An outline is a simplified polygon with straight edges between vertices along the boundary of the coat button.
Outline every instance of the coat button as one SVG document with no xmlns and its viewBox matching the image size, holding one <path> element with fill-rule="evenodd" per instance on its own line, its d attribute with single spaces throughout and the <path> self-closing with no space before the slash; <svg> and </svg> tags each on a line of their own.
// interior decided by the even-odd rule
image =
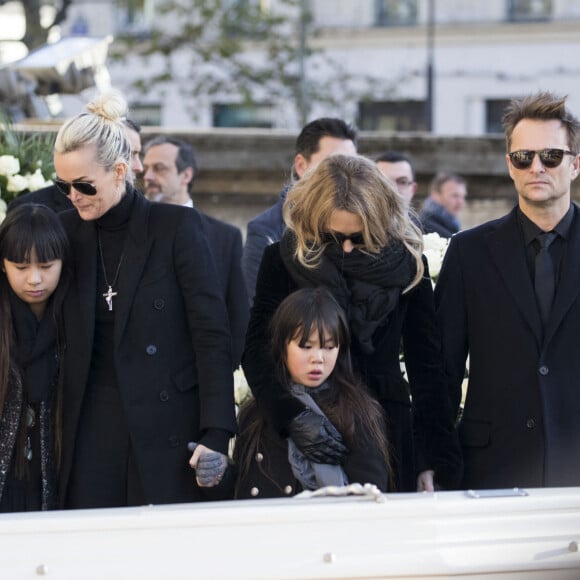
<svg viewBox="0 0 580 580">
<path fill-rule="evenodd" d="M 547 366 L 543 365 L 539 367 L 539 372 L 542 376 L 546 376 L 549 372 L 549 368 Z"/>
<path fill-rule="evenodd" d="M 149 355 L 155 355 L 157 352 L 157 347 L 154 345 L 148 345 L 146 348 L 146 353 Z"/>
<path fill-rule="evenodd" d="M 155 299 L 153 305 L 154 305 L 154 309 L 158 310 L 162 310 L 164 308 L 165 304 L 165 303 L 164 299 Z"/>
<path fill-rule="evenodd" d="M 170 399 L 169 394 L 166 390 L 164 390 L 160 392 L 159 397 L 162 402 L 166 402 Z"/>
<path fill-rule="evenodd" d="M 263 454 L 258 452 L 255 457 L 256 462 L 260 463 L 261 462 L 263 461 Z"/>
<path fill-rule="evenodd" d="M 532 418 L 531 418 L 526 421 L 526 427 L 531 430 L 535 428 L 536 424 L 535 420 Z"/>
<path fill-rule="evenodd" d="M 255 497 L 259 495 L 259 489 L 256 487 L 252 487 L 250 491 L 250 495 L 253 497 Z"/>
<path fill-rule="evenodd" d="M 284 492 L 287 496 L 288 495 L 292 494 L 293 490 L 292 486 L 288 485 L 286 487 L 285 485 Z"/>
<path fill-rule="evenodd" d="M 168 441 L 171 447 L 178 447 L 181 443 L 180 439 L 178 437 L 174 436 L 171 436 Z"/>
</svg>

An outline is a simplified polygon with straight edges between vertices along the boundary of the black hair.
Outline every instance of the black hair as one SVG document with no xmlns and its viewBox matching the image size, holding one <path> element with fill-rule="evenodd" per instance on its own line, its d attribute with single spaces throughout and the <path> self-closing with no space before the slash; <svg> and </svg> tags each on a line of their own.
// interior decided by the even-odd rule
<svg viewBox="0 0 580 580">
<path fill-rule="evenodd" d="M 47 262 L 57 259 L 65 260 L 68 256 L 69 248 L 68 240 L 65 232 L 56 213 L 43 205 L 31 203 L 26 203 L 19 206 L 9 213 L 0 226 L 0 259 L 18 263 L 30 263 L 31 252 L 34 248 L 38 262 Z"/>
<path fill-rule="evenodd" d="M 62 306 L 71 275 L 68 239 L 59 218 L 53 210 L 43 205 L 31 203 L 26 203 L 17 207 L 8 214 L 0 226 L 0 265 L 4 266 L 4 260 L 19 263 L 29 263 L 33 249 L 40 263 L 61 259 L 62 264 L 60 280 L 50 300 L 45 316 L 51 316 L 57 332 L 57 357 L 61 361 L 65 351 L 64 331 L 61 314 Z M 0 410 L 3 410 L 15 363 L 15 358 L 12 346 L 15 342 L 12 313 L 10 302 L 10 286 L 5 273 L 0 274 Z M 61 442 L 62 372 L 59 370 L 56 387 L 55 434 L 54 444 L 57 466 L 60 460 Z M 17 442 L 17 457 L 21 460 L 16 463 L 17 474 L 22 474 L 25 468 L 24 454 L 22 450 L 24 446 L 24 429 L 19 429 L 19 436 Z M 21 416 L 21 427 L 24 423 L 24 415 Z"/>
<path fill-rule="evenodd" d="M 310 122 L 304 126 L 297 138 L 295 146 L 295 153 L 300 154 L 307 160 L 320 149 L 320 140 L 324 137 L 332 137 L 345 140 L 351 140 L 357 147 L 358 131 L 354 126 L 338 118 L 320 118 Z"/>
<path fill-rule="evenodd" d="M 374 159 L 376 163 L 380 162 L 393 163 L 406 162 L 410 165 L 413 178 L 415 175 L 415 171 L 413 163 L 409 157 L 402 153 L 397 151 L 390 150 L 381 154 Z"/>
<path fill-rule="evenodd" d="M 291 381 L 286 365 L 287 346 L 291 340 L 298 339 L 300 344 L 306 343 L 312 331 L 317 331 L 321 344 L 329 337 L 339 349 L 336 365 L 326 382 L 332 387 L 314 396 L 317 403 L 344 438 L 348 446 L 353 447 L 360 443 L 356 435 L 362 432 L 370 439 L 374 440 L 381 451 L 387 473 L 391 474 L 384 413 L 381 406 L 353 370 L 350 353 L 350 336 L 348 320 L 344 311 L 327 288 L 301 288 L 288 295 L 279 305 L 270 322 L 271 352 L 282 384 L 289 390 Z M 267 423 L 266 418 L 256 404 L 254 399 L 242 407 L 239 418 L 241 427 L 240 440 L 244 440 L 244 447 L 237 446 L 234 457 L 238 464 L 240 477 L 244 477 L 248 472 L 257 451 L 261 435 Z"/>
</svg>

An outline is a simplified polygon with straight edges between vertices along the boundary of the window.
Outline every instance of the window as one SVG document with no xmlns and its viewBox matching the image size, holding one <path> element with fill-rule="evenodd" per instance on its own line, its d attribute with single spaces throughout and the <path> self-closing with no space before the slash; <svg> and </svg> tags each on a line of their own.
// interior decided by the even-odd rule
<svg viewBox="0 0 580 580">
<path fill-rule="evenodd" d="M 363 102 L 359 103 L 359 118 L 358 125 L 361 130 L 376 131 L 427 131 L 426 116 L 426 106 L 425 101 L 386 101 L 384 102 Z"/>
<path fill-rule="evenodd" d="M 272 128 L 274 116 L 272 105 L 268 104 L 251 105 L 237 104 L 213 104 L 213 127 L 219 127 Z"/>
<path fill-rule="evenodd" d="M 507 10 L 508 12 L 508 20 L 517 22 L 524 21 L 543 21 L 551 19 L 552 16 L 553 4 L 552 0 L 508 0 Z"/>
<path fill-rule="evenodd" d="M 269 0 L 227 0 L 224 21 L 224 26 L 230 36 L 257 39 L 263 39 L 268 32 L 265 20 L 270 16 L 270 4 Z"/>
<path fill-rule="evenodd" d="M 130 112 L 128 116 L 131 120 L 142 126 L 160 126 L 164 123 L 162 123 L 161 104 L 132 103 L 130 107 Z"/>
<path fill-rule="evenodd" d="M 489 134 L 492 133 L 503 133 L 502 118 L 506 108 L 511 101 L 508 99 L 499 99 L 493 100 L 486 100 L 485 107 L 485 132 Z"/>
<path fill-rule="evenodd" d="M 402 26 L 415 25 L 417 22 L 417 0 L 375 0 L 375 24 L 378 26 Z"/>
<path fill-rule="evenodd" d="M 142 34 L 149 31 L 153 20 L 154 4 L 154 0 L 116 0 L 116 18 L 117 32 L 125 34 Z"/>
</svg>

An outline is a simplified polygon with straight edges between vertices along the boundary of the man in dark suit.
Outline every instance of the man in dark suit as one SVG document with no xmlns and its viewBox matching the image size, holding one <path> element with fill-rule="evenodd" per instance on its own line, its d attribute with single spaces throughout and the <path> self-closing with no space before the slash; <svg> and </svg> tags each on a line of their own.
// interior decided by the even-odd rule
<svg viewBox="0 0 580 580">
<path fill-rule="evenodd" d="M 343 120 L 336 118 L 319 118 L 305 125 L 296 140 L 295 155 L 292 171 L 292 180 L 300 179 L 309 168 L 315 166 L 323 159 L 329 155 L 334 154 L 355 155 L 357 144 L 357 130 Z M 291 184 L 287 184 L 282 190 L 278 202 L 251 220 L 247 226 L 246 242 L 243 249 L 242 268 L 249 296 L 253 300 L 259 268 L 265 248 L 269 245 L 280 240 L 285 227 L 282 212 L 285 199 Z"/>
<path fill-rule="evenodd" d="M 8 206 L 8 212 L 22 204 L 27 203 L 36 203 L 44 205 L 51 208 L 57 213 L 74 208 L 68 196 L 64 195 L 54 184 L 41 189 L 20 195 L 12 200 Z M 141 161 L 141 151 L 142 147 L 140 133 L 142 128 L 136 122 L 126 118 L 124 121 L 131 150 L 131 160 L 130 167 L 132 175 L 131 180 L 138 174 L 142 172 L 143 168 Z"/>
<path fill-rule="evenodd" d="M 580 485 L 580 358 L 577 347 L 580 330 L 580 209 L 571 202 L 571 183 L 580 172 L 580 121 L 565 107 L 566 100 L 546 91 L 510 102 L 503 121 L 507 144 L 507 166 L 518 195 L 518 206 L 504 217 L 455 235 L 451 240 L 436 289 L 436 301 L 443 339 L 445 362 L 453 408 L 459 409 L 466 357 L 469 353 L 469 382 L 459 430 L 465 465 L 463 488 L 500 488 Z"/>
<path fill-rule="evenodd" d="M 213 254 L 222 287 L 224 300 L 227 307 L 232 338 L 232 356 L 235 369 L 240 365 L 246 330 L 249 317 L 249 304 L 241 269 L 242 239 L 240 229 L 200 212 L 208 237 L 210 248 Z M 166 137 L 158 137 L 147 143 L 145 150 L 143 179 L 145 194 L 149 200 L 193 207 L 191 189 L 198 170 L 198 164 L 192 147 L 187 143 L 180 140 Z"/>
</svg>

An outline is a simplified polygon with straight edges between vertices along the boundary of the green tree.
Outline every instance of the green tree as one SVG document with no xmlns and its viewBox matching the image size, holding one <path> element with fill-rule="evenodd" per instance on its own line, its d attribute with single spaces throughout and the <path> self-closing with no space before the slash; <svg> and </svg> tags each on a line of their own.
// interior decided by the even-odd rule
<svg viewBox="0 0 580 580">
<path fill-rule="evenodd" d="M 222 95 L 233 96 L 245 105 L 268 101 L 289 101 L 293 103 L 301 121 L 305 122 L 314 103 L 324 103 L 337 112 L 348 100 L 364 98 L 372 86 L 374 94 L 380 93 L 385 84 L 378 78 L 366 78 L 348 74 L 341 65 L 322 50 L 313 48 L 311 41 L 318 33 L 313 27 L 308 0 L 278 0 L 272 10 L 263 7 L 271 4 L 255 0 L 162 0 L 156 7 L 155 23 L 147 37 L 122 37 L 124 46 L 118 50 L 117 58 L 126 59 L 137 55 L 145 60 L 144 72 L 132 87 L 139 92 L 145 93 L 156 87 L 174 83 L 180 87 L 184 97 L 190 96 Z M 151 66 L 159 60 L 163 61 L 161 66 Z"/>
<path fill-rule="evenodd" d="M 66 19 L 67 11 L 73 0 L 62 0 L 59 2 L 48 2 L 40 0 L 20 0 L 23 10 L 25 21 L 25 34 L 22 41 L 30 51 L 47 43 L 46 42 L 51 28 L 60 24 Z M 45 4 L 54 6 L 56 10 L 54 18 L 50 26 L 44 28 L 41 24 L 41 7 Z M 0 6 L 7 3 L 10 0 L 0 0 Z"/>
</svg>

